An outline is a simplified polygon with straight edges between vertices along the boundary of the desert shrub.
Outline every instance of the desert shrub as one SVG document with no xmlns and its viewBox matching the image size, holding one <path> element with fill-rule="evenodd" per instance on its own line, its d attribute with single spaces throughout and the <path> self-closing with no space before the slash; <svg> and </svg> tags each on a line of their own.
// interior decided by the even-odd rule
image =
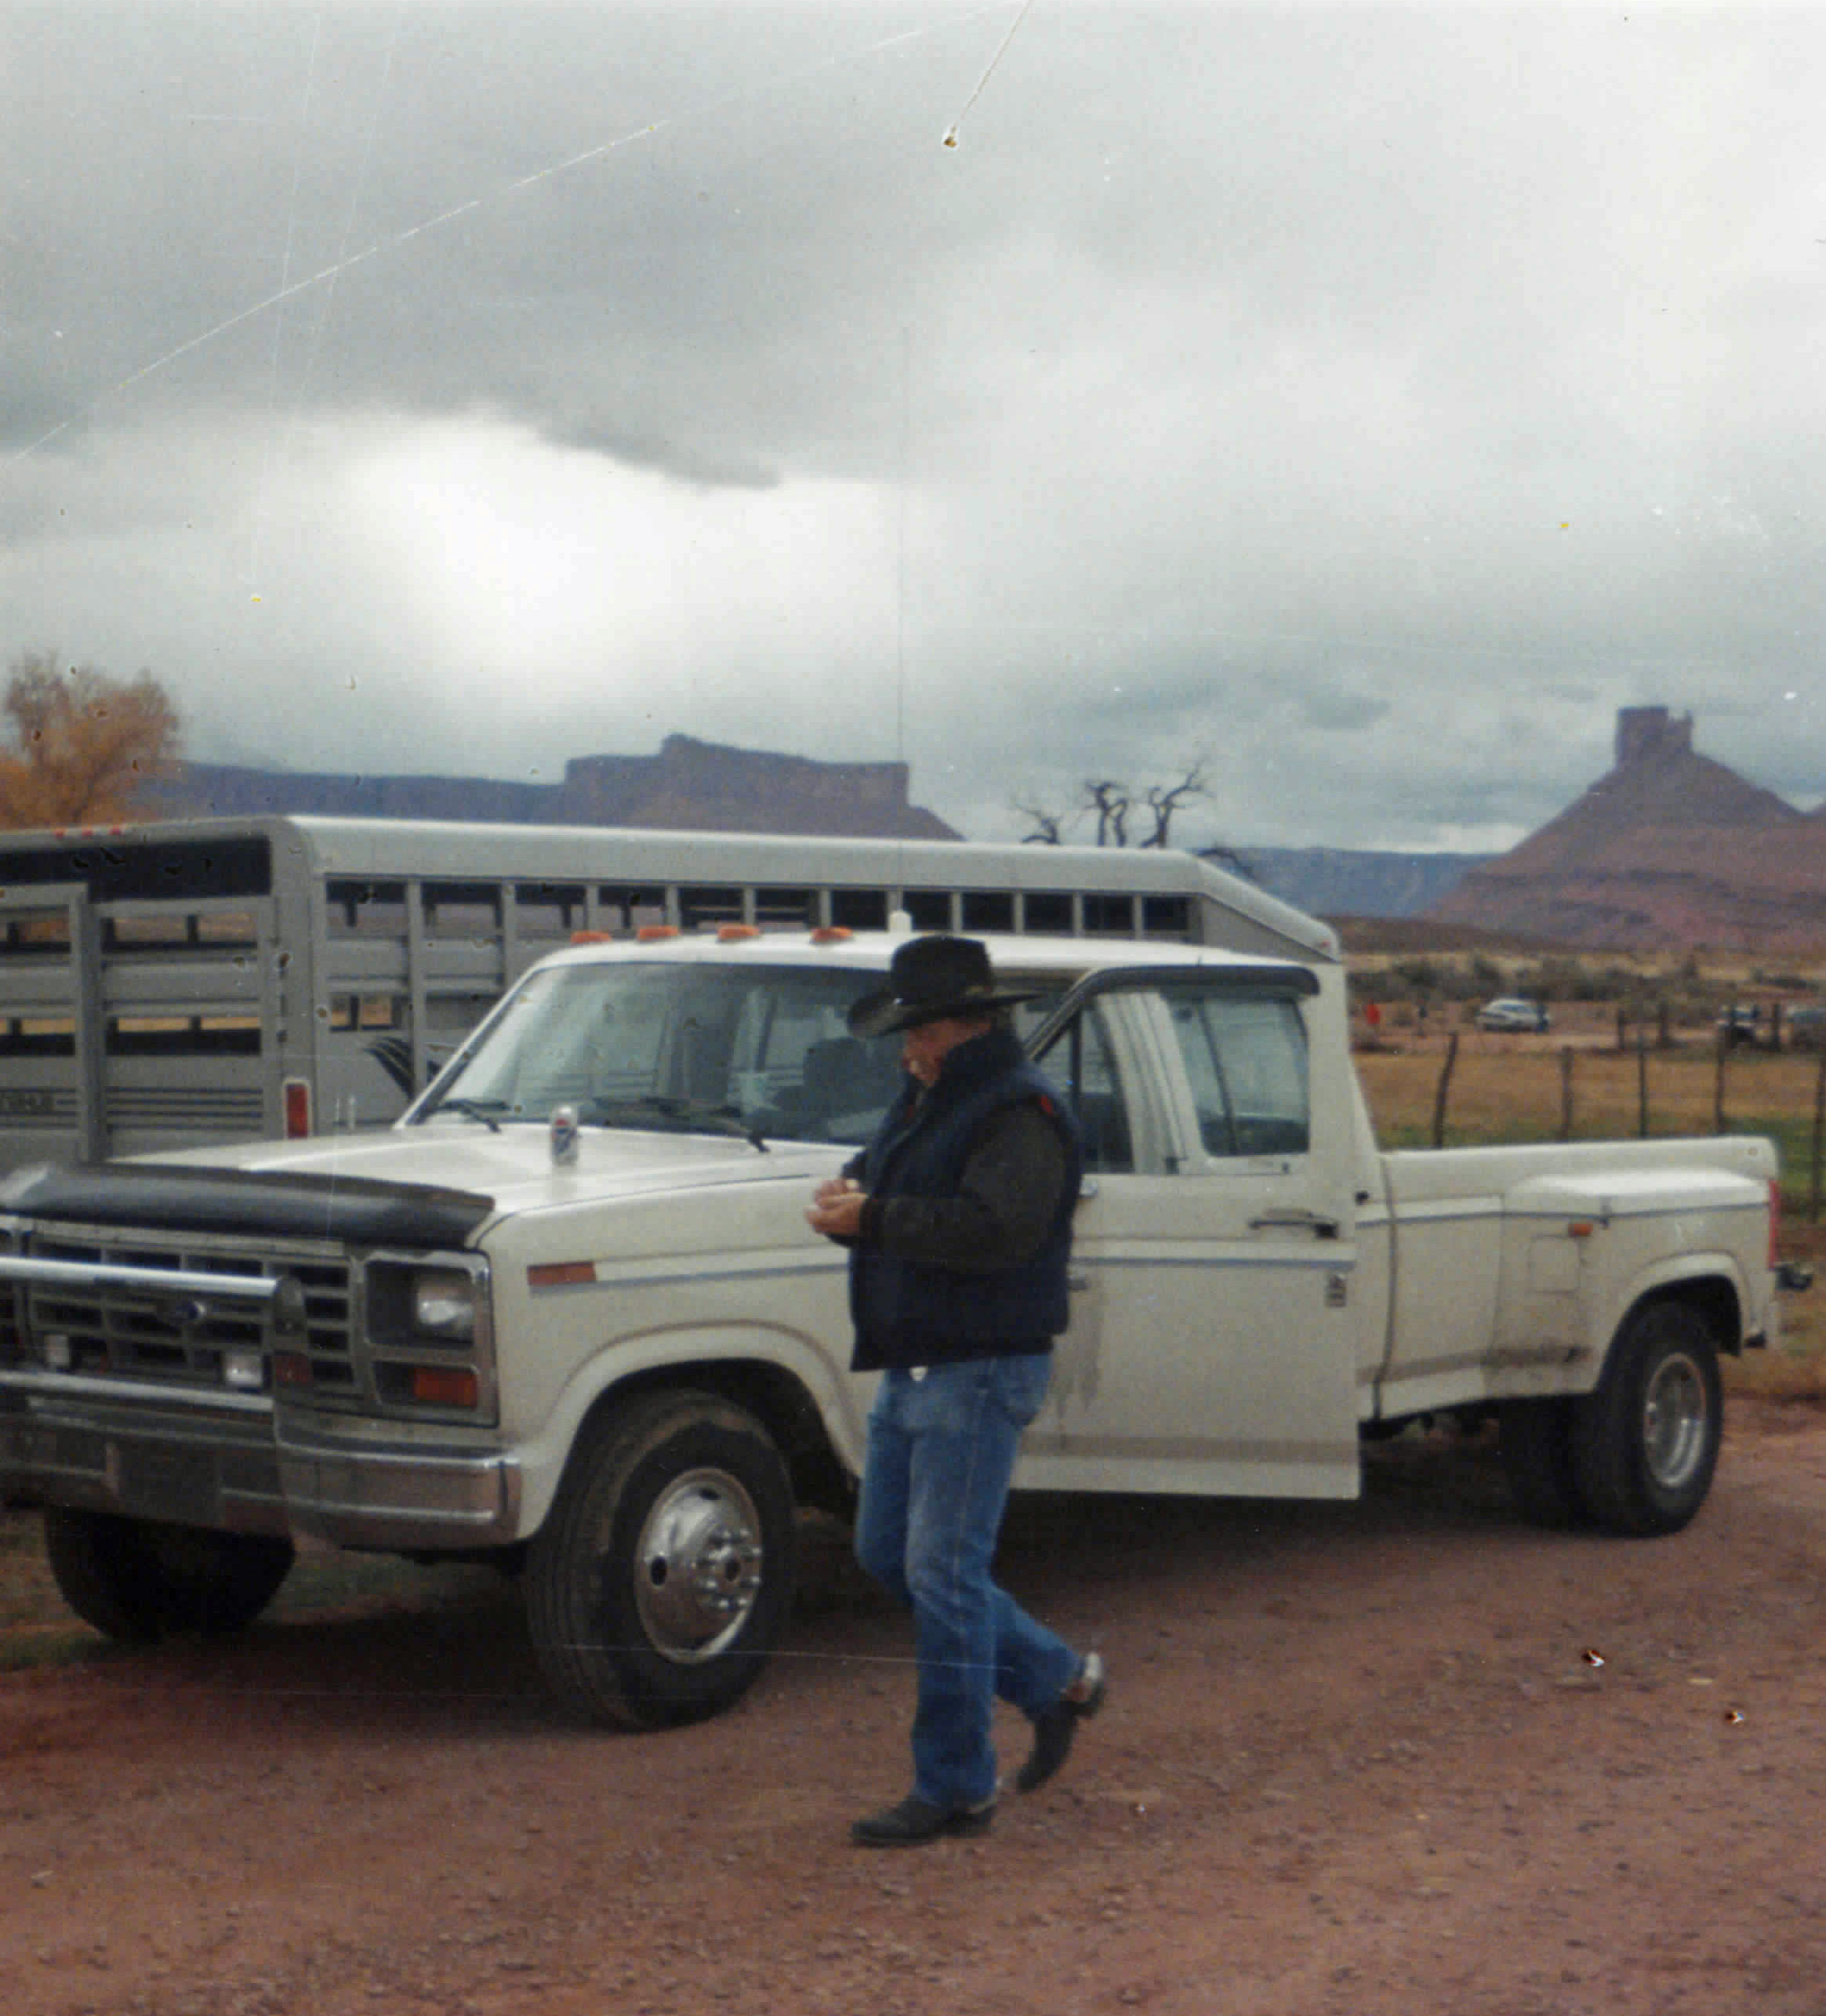
<svg viewBox="0 0 1826 2016">
<path fill-rule="evenodd" d="M 1516 991 L 1548 1002 L 1604 1003 L 1617 1002 L 1633 1005 L 1643 998 L 1645 990 L 1642 978 L 1630 968 L 1615 962 L 1600 964 L 1570 956 L 1553 954 L 1517 972 Z"/>
</svg>

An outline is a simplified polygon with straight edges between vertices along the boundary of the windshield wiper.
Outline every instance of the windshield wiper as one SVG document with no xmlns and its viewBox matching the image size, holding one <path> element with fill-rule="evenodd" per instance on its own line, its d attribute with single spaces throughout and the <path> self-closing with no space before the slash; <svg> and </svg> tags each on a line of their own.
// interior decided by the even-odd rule
<svg viewBox="0 0 1826 2016">
<path fill-rule="evenodd" d="M 761 1153 L 770 1152 L 762 1133 L 744 1117 L 739 1108 L 730 1104 L 714 1105 L 669 1095 L 651 1095 L 633 1099 L 596 1102 L 586 1117 L 593 1123 L 612 1126 L 618 1122 L 655 1117 L 691 1126 L 702 1125 L 713 1132 L 740 1135 Z"/>
<path fill-rule="evenodd" d="M 508 1109 L 508 1102 L 499 1099 L 481 1100 L 463 1098 L 444 1099 L 420 1117 L 420 1124 L 440 1113 L 452 1112 L 483 1122 L 493 1133 L 501 1132 L 499 1123 L 492 1115 Z"/>
</svg>

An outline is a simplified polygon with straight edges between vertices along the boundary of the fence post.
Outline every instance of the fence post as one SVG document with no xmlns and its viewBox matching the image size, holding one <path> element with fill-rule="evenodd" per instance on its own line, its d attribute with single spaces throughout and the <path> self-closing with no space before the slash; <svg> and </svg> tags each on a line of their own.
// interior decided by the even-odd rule
<svg viewBox="0 0 1826 2016">
<path fill-rule="evenodd" d="M 1730 1041 L 1730 1028 L 1729 1023 L 1717 1033 L 1713 1121 L 1715 1134 L 1722 1135 L 1726 1131 L 1725 1102 L 1726 1066 Z"/>
<path fill-rule="evenodd" d="M 1625 1053 L 1627 1044 L 1627 1019 L 1625 1007 L 1620 1002 L 1616 1009 L 1616 1052 L 1620 1055 Z"/>
<path fill-rule="evenodd" d="M 1638 1022 L 1636 1035 L 1636 1052 L 1639 1110 L 1639 1136 L 1646 1139 L 1650 1135 L 1650 1115 L 1646 1060 L 1647 1056 L 1646 1024 Z"/>
<path fill-rule="evenodd" d="M 1820 1070 L 1814 1077 L 1814 1178 L 1808 1187 L 1808 1225 L 1820 1222 L 1820 1156 L 1826 1147 L 1826 1049 L 1820 1052 Z"/>
<path fill-rule="evenodd" d="M 1432 1126 L 1432 1145 L 1436 1148 L 1443 1146 L 1449 1086 L 1458 1053 L 1458 1032 L 1455 1030 L 1450 1033 L 1439 1076 L 1436 1084 Z"/>
<path fill-rule="evenodd" d="M 1563 1142 L 1570 1141 L 1572 1135 L 1574 1108 L 1574 1052 L 1570 1045 L 1565 1045 L 1560 1049 L 1561 1114 L 1558 1139 Z"/>
</svg>

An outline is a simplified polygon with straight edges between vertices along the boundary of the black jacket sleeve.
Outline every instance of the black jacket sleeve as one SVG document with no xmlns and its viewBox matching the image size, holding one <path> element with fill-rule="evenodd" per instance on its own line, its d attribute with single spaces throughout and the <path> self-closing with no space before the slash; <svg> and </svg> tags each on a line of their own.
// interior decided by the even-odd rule
<svg viewBox="0 0 1826 2016">
<path fill-rule="evenodd" d="M 999 1108 L 984 1122 L 967 1158 L 958 1195 L 949 1198 L 871 1197 L 863 1204 L 860 1240 L 918 1262 L 966 1272 L 989 1272 L 1026 1262 L 1040 1250 L 1055 1215 L 1069 1165 L 1065 1146 L 1056 1128 L 1035 1103 L 1018 1103 Z"/>
</svg>

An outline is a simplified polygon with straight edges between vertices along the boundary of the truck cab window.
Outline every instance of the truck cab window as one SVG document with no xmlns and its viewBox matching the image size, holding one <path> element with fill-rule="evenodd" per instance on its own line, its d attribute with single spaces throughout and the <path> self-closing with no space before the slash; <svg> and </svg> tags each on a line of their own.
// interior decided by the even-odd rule
<svg viewBox="0 0 1826 2016">
<path fill-rule="evenodd" d="M 1070 1100 L 1080 1125 L 1086 1173 L 1134 1173 L 1133 1132 L 1120 1077 L 1101 1009 L 1095 1004 L 1067 1025 L 1037 1060 Z"/>
<path fill-rule="evenodd" d="M 486 1110 L 495 1121 L 543 1121 L 557 1102 L 574 1104 L 585 1124 L 689 1127 L 718 1117 L 775 1136 L 858 1145 L 868 1140 L 902 1080 L 895 1043 L 860 1041 L 848 1034 L 846 1013 L 870 977 L 858 971 L 656 961 L 591 964 L 535 970 L 478 1041 L 459 1074 L 443 1088 L 440 1105 Z"/>
<path fill-rule="evenodd" d="M 1207 1156 L 1222 1158 L 1304 1154 L 1310 1146 L 1307 1059 L 1303 1025 L 1293 1001 L 1271 997 L 1185 993 L 1169 999 L 1169 1012 L 1194 1100 L 1202 1145 Z"/>
<path fill-rule="evenodd" d="M 771 1135 L 862 1145 L 870 1138 L 902 1081 L 897 1040 L 863 1041 L 848 1034 L 845 1013 L 855 993 L 855 983 L 819 972 L 774 975 L 769 985 L 747 994 L 735 1030 L 731 1059 L 731 1084 L 744 1117 Z"/>
</svg>

